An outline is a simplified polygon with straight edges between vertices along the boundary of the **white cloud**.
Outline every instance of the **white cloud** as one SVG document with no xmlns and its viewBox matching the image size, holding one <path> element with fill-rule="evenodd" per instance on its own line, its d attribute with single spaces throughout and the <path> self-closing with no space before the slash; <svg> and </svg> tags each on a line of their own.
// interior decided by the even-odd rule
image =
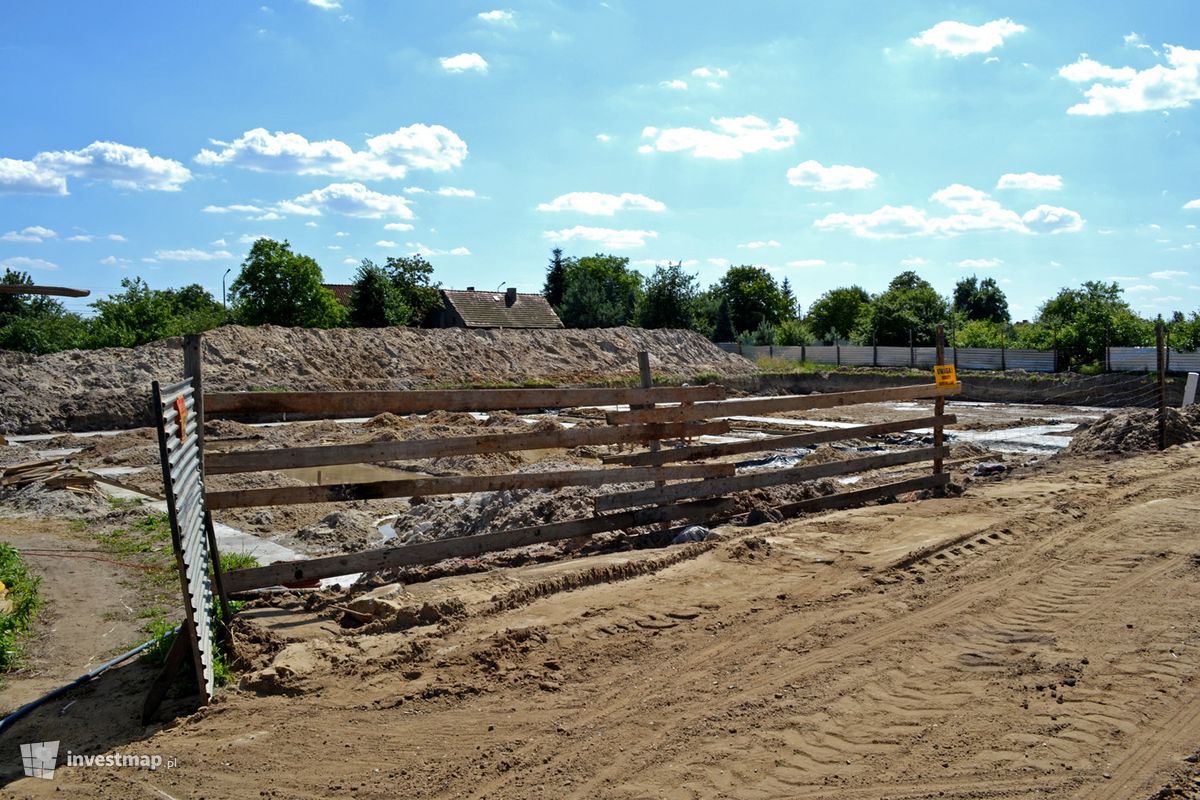
<svg viewBox="0 0 1200 800">
<path fill-rule="evenodd" d="M 469 249 L 461 246 L 446 250 L 430 247 L 419 242 L 415 243 L 407 242 L 405 246 L 412 249 L 411 254 L 419 255 L 425 257 L 439 256 L 443 255 L 456 256 L 464 256 L 472 254 Z"/>
<path fill-rule="evenodd" d="M 0 157 L 0 192 L 8 193 L 68 195 L 65 177 L 62 174 L 33 162 Z"/>
<path fill-rule="evenodd" d="M 236 213 L 259 214 L 263 213 L 264 209 L 257 206 L 245 204 L 232 204 L 227 206 L 207 205 L 202 210 L 203 213 Z"/>
<path fill-rule="evenodd" d="M 110 241 L 117 242 L 126 242 L 127 238 L 120 234 L 108 234 L 105 238 Z"/>
<path fill-rule="evenodd" d="M 737 246 L 738 248 L 749 249 L 753 250 L 767 248 L 777 248 L 781 247 L 781 243 L 773 239 L 765 241 L 760 240 L 739 244 Z"/>
<path fill-rule="evenodd" d="M 343 265 L 356 265 L 359 263 L 355 258 L 347 257 L 342 260 Z"/>
<path fill-rule="evenodd" d="M 1040 205 L 1022 215 L 1022 221 L 1032 232 L 1056 234 L 1067 232 L 1076 232 L 1082 229 L 1084 222 L 1080 214 L 1074 211 L 1060 207 L 1045 205 Z"/>
<path fill-rule="evenodd" d="M 1063 185 L 1062 176 L 1026 172 L 1024 173 L 1007 173 L 1001 176 L 997 184 L 996 189 L 1020 189 L 1050 191 L 1056 191 L 1061 189 Z"/>
<path fill-rule="evenodd" d="M 646 144 L 639 148 L 639 152 L 670 152 L 691 151 L 694 157 L 724 160 L 736 160 L 749 153 L 780 150 L 791 147 L 799 133 L 798 125 L 790 120 L 780 117 L 774 125 L 758 117 L 750 115 L 742 117 L 715 117 L 710 120 L 715 130 L 705 130 L 689 127 L 660 130 L 654 127 L 644 128 L 642 137 L 653 140 L 653 144 Z"/>
<path fill-rule="evenodd" d="M 1084 221 L 1078 213 L 1068 209 L 1041 204 L 1022 215 L 1004 207 L 983 191 L 961 184 L 953 184 L 934 193 L 929 200 L 945 206 L 956 213 L 941 216 L 931 215 L 924 210 L 909 205 L 898 207 L 887 205 L 873 212 L 860 214 L 832 213 L 814 222 L 814 227 L 822 229 L 846 229 L 860 237 L 876 239 L 934 235 L 954 235 L 979 231 L 1005 231 L 1029 234 L 1073 232 L 1082 229 Z"/>
<path fill-rule="evenodd" d="M 727 266 L 730 262 L 724 258 L 715 257 L 711 258 L 707 258 L 706 262 L 711 265 L 721 267 Z"/>
<path fill-rule="evenodd" d="M 212 245 L 218 247 L 222 247 L 222 248 L 227 246 L 227 242 L 224 238 L 220 238 L 209 243 Z"/>
<path fill-rule="evenodd" d="M 473 52 L 468 52 L 449 57 L 443 57 L 439 59 L 441 67 L 446 71 L 452 73 L 459 73 L 471 70 L 486 74 L 488 67 L 488 63 L 480 54 Z"/>
<path fill-rule="evenodd" d="M 644 246 L 647 239 L 657 238 L 657 232 L 641 230 L 623 230 L 582 226 L 571 227 L 555 231 L 545 231 L 543 236 L 551 242 L 564 243 L 578 240 L 598 244 L 604 248 L 615 249 L 630 249 Z"/>
<path fill-rule="evenodd" d="M 129 259 L 110 255 L 110 256 L 101 259 L 99 263 L 110 266 L 125 266 L 133 262 Z M 152 259 L 143 259 L 143 261 L 155 261 Z"/>
<path fill-rule="evenodd" d="M 325 10 L 336 10 L 342 8 L 338 0 L 306 0 L 309 5 Z"/>
<path fill-rule="evenodd" d="M 1200 198 L 1198 198 L 1187 202 L 1184 204 L 1183 209 L 1191 210 L 1196 209 L 1200 209 Z"/>
<path fill-rule="evenodd" d="M 1149 277 L 1156 280 L 1177 280 L 1188 276 L 1190 274 L 1186 271 L 1172 270 L 1163 270 L 1163 271 L 1150 272 Z"/>
<path fill-rule="evenodd" d="M 314 221 L 308 221 L 304 223 L 305 228 L 306 227 L 314 228 L 318 227 L 318 223 Z"/>
<path fill-rule="evenodd" d="M 327 244 L 326 249 L 333 251 L 339 251 L 343 248 L 339 245 L 328 245 Z"/>
<path fill-rule="evenodd" d="M 17 256 L 0 261 L 0 268 L 22 271 L 31 269 L 36 270 L 55 270 L 59 269 L 59 265 L 44 259 L 21 256 Z"/>
<path fill-rule="evenodd" d="M 672 80 L 665 80 L 660 82 L 659 87 L 674 90 L 688 90 L 688 84 L 686 81 L 678 79 L 674 79 Z"/>
<path fill-rule="evenodd" d="M 913 256 L 915 257 L 908 257 L 903 259 L 899 262 L 901 266 L 912 267 L 918 267 L 926 265 L 929 263 L 925 258 Z"/>
<path fill-rule="evenodd" d="M 232 259 L 233 255 L 229 252 L 224 250 L 210 251 L 201 250 L 196 248 L 185 248 L 187 249 L 157 250 L 155 254 L 156 259 L 171 261 L 187 261 L 185 262 L 224 260 Z"/>
<path fill-rule="evenodd" d="M 384 225 L 384 230 L 395 231 L 408 231 L 413 230 L 414 226 L 412 224 L 404 223 L 394 223 L 388 223 Z M 341 235 L 350 235 L 348 234 L 338 234 Z"/>
<path fill-rule="evenodd" d="M 260 239 L 270 239 L 271 237 L 265 234 L 244 234 L 239 237 L 238 242 L 241 244 L 252 244 Z"/>
<path fill-rule="evenodd" d="M 18 231 L 10 231 L 0 236 L 0 241 L 28 243 L 40 243 L 48 239 L 57 237 L 57 233 L 53 230 L 40 226 L 28 226 Z"/>
<path fill-rule="evenodd" d="M 1167 65 L 1157 64 L 1141 71 L 1130 67 L 1112 68 L 1091 60 L 1085 54 L 1074 64 L 1065 66 L 1059 70 L 1059 75 L 1071 81 L 1080 83 L 1096 81 L 1083 93 L 1088 100 L 1068 108 L 1067 114 L 1094 116 L 1189 107 L 1193 101 L 1200 100 L 1200 51 L 1167 44 L 1165 48 Z"/>
<path fill-rule="evenodd" d="M 78 234 L 66 238 L 66 241 L 71 242 L 81 242 L 85 243 L 93 241 L 96 237 L 94 235 L 86 234 Z"/>
<path fill-rule="evenodd" d="M 1150 284 L 1138 284 L 1136 285 L 1122 287 L 1124 292 L 1133 294 L 1138 293 L 1158 292 L 1158 287 Z"/>
<path fill-rule="evenodd" d="M 444 187 L 436 190 L 436 194 L 441 196 L 450 197 L 473 198 L 477 196 L 475 190 L 471 189 L 466 189 L 451 187 Z"/>
<path fill-rule="evenodd" d="M 449 250 L 448 254 L 454 256 L 466 256 L 471 254 L 469 249 L 464 246 L 459 246 Z"/>
<path fill-rule="evenodd" d="M 879 175 L 867 168 L 844 165 L 833 165 L 826 167 L 814 160 L 809 160 L 787 170 L 787 177 L 790 185 L 809 188 L 819 191 L 832 191 L 854 189 L 866 189 L 872 187 Z"/>
<path fill-rule="evenodd" d="M 976 26 L 956 21 L 942 21 L 909 40 L 914 45 L 932 47 L 937 51 L 957 58 L 972 54 L 986 53 L 1003 45 L 1006 37 L 1025 31 L 1025 27 L 1007 18 L 995 20 Z"/>
<path fill-rule="evenodd" d="M 263 128 L 250 129 L 232 142 L 212 141 L 220 150 L 203 149 L 195 158 L 197 163 L 207 166 L 235 166 L 258 172 L 275 172 L 302 175 L 319 175 L 353 179 L 403 178 L 410 169 L 445 171 L 461 165 L 468 152 L 467 144 L 452 131 L 443 126 L 418 123 L 367 139 L 365 150 L 356 150 L 340 140 L 310 141 L 298 133 L 270 132 Z"/>
<path fill-rule="evenodd" d="M 604 133 L 598 133 L 595 138 L 601 142 L 608 142 L 612 140 L 612 136 L 608 134 Z"/>
<path fill-rule="evenodd" d="M 965 259 L 958 262 L 959 267 L 970 269 L 984 269 L 996 267 L 1004 263 L 1001 259 L 995 258 L 974 258 L 970 259 Z"/>
<path fill-rule="evenodd" d="M 728 70 L 721 68 L 715 68 L 703 66 L 692 70 L 691 75 L 695 77 L 706 78 L 725 78 L 729 76 Z"/>
<path fill-rule="evenodd" d="M 338 238 L 343 238 L 351 236 L 348 232 L 341 231 L 337 231 L 334 235 Z M 384 228 L 391 229 L 391 225 L 388 225 Z"/>
<path fill-rule="evenodd" d="M 377 247 L 390 248 L 395 248 L 399 246 L 397 242 L 390 240 L 380 240 L 375 243 Z"/>
<path fill-rule="evenodd" d="M 785 266 L 798 268 L 821 267 L 826 266 L 827 262 L 823 259 L 810 258 L 812 259 L 803 259 L 786 262 Z"/>
<path fill-rule="evenodd" d="M 279 209 L 288 213 L 313 216 L 319 216 L 326 212 L 341 214 L 346 216 L 377 219 L 387 216 L 410 220 L 414 216 L 407 199 L 400 195 L 388 195 L 371 190 L 360 183 L 335 183 L 280 203 Z"/>
<path fill-rule="evenodd" d="M 481 20 L 486 22 L 512 25 L 514 24 L 515 16 L 513 11 L 498 9 L 479 13 L 476 16 Z"/>
<path fill-rule="evenodd" d="M 547 203 L 542 203 L 537 206 L 537 211 L 548 212 L 557 212 L 566 211 L 591 215 L 612 216 L 619 211 L 630 210 L 641 210 L 653 212 L 661 212 L 667 209 L 665 204 L 641 194 L 623 193 L 619 195 L 595 192 L 571 192 L 559 196 Z"/>
</svg>

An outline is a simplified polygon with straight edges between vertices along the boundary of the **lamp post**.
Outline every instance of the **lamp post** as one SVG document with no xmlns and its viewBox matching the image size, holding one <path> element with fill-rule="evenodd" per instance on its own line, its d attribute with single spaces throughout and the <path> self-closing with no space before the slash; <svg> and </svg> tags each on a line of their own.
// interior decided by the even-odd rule
<svg viewBox="0 0 1200 800">
<path fill-rule="evenodd" d="M 227 268 L 222 278 L 222 301 L 223 309 L 227 311 L 226 300 L 226 279 L 228 275 L 232 268 Z"/>
</svg>

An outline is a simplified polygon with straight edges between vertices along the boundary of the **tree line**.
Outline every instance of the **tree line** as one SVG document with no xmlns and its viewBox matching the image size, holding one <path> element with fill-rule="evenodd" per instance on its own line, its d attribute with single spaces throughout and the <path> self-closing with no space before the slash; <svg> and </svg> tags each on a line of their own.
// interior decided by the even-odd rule
<svg viewBox="0 0 1200 800">
<path fill-rule="evenodd" d="M 657 266 L 648 277 L 631 267 L 628 258 L 602 253 L 575 258 L 555 249 L 546 270 L 543 293 L 568 328 L 593 328 L 622 326 L 691 329 L 719 342 L 790 345 L 842 342 L 887 346 L 932 345 L 937 324 L 943 324 L 949 346 L 1058 349 L 1061 364 L 1085 368 L 1104 362 L 1104 347 L 1153 345 L 1155 323 L 1133 312 L 1116 283 L 1090 281 L 1077 288 L 1064 288 L 1044 304 L 1032 320 L 1012 322 L 1005 294 L 993 278 L 963 277 L 946 298 L 914 271 L 900 272 L 883 291 L 873 294 L 857 284 L 828 290 L 805 309 L 798 304 L 788 278 L 778 282 L 766 268 L 750 265 L 730 266 L 717 282 L 701 290 L 699 278 L 678 263 Z M 172 336 L 201 332 L 226 324 L 327 328 L 431 325 L 442 306 L 433 265 L 420 255 L 389 257 L 381 265 L 364 259 L 356 272 L 347 308 L 323 285 L 321 268 L 313 258 L 293 251 L 289 243 L 263 238 L 254 242 L 230 288 L 228 309 L 199 284 L 164 290 L 151 289 L 141 278 L 123 279 L 121 292 L 90 303 L 94 313 L 87 317 L 67 311 L 56 299 L 38 296 L 0 295 L 0 349 L 42 353 L 75 348 L 132 347 Z M 1200 311 L 1187 316 L 1177 311 L 1166 321 L 1171 346 L 1185 350 L 1200 348 Z M 29 275 L 8 269 L 2 282 L 32 284 Z"/>
</svg>

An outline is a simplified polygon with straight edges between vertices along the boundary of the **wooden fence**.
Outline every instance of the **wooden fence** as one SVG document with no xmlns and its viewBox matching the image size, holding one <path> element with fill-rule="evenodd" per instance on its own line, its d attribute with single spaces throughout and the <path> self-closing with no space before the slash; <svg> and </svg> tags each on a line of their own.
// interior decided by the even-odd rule
<svg viewBox="0 0 1200 800">
<path fill-rule="evenodd" d="M 597 495 L 592 516 L 476 535 L 268 565 L 225 573 L 223 586 L 231 593 L 283 584 L 473 556 L 509 548 L 661 523 L 726 520 L 739 513 L 739 504 L 729 495 L 749 490 L 932 461 L 932 472 L 864 489 L 804 500 L 779 507 L 785 513 L 843 507 L 905 492 L 945 486 L 949 476 L 942 471 L 943 427 L 956 419 L 943 413 L 943 397 L 959 393 L 961 386 L 920 385 L 831 394 L 730 399 L 723 386 L 651 387 L 648 368 L 644 368 L 642 388 L 504 389 L 433 391 L 208 393 L 197 413 L 250 420 L 297 414 L 347 418 L 436 411 L 530 411 L 590 407 L 604 410 L 605 426 L 417 440 L 206 453 L 204 471 L 215 474 L 348 464 L 381 463 L 404 459 L 620 444 L 640 447 L 637 451 L 603 456 L 595 469 L 492 475 L 409 478 L 328 485 L 212 491 L 205 494 L 209 508 L 220 509 L 522 489 L 645 484 L 646 488 Z M 733 441 L 703 441 L 702 437 L 723 437 L 731 431 L 732 418 L 922 398 L 935 400 L 934 412 L 899 421 Z M 927 428 L 934 429 L 933 446 L 874 454 L 831 463 L 739 473 L 727 457 Z"/>
</svg>

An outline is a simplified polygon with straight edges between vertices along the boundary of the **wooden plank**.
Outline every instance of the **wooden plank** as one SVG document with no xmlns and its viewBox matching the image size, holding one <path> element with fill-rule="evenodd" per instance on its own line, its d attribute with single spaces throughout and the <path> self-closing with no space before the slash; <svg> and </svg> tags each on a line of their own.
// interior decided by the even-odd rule
<svg viewBox="0 0 1200 800">
<path fill-rule="evenodd" d="M 858 490 L 843 492 L 781 505 L 777 508 L 785 516 L 808 512 L 850 507 L 882 498 L 925 489 L 943 487 L 950 482 L 950 473 L 940 473 Z"/>
<path fill-rule="evenodd" d="M 89 290 L 55 286 L 49 286 L 22 284 L 0 284 L 0 294 L 13 295 L 30 295 L 59 296 L 79 298 L 90 296 Z"/>
<path fill-rule="evenodd" d="M 334 577 L 398 567 L 431 564 L 450 558 L 466 558 L 501 550 L 675 520 L 710 519 L 737 510 L 735 501 L 721 499 L 657 507 L 608 515 L 396 547 L 350 553 L 307 560 L 277 563 L 261 567 L 226 572 L 227 589 L 235 593 L 287 583 Z"/>
<path fill-rule="evenodd" d="M 944 365 L 944 331 L 943 326 L 940 322 L 936 328 L 936 353 L 935 364 L 939 366 Z M 934 427 L 934 444 L 937 448 L 944 444 L 944 432 L 941 424 Z M 935 399 L 935 415 L 941 416 L 944 412 L 945 397 L 940 396 Z M 940 474 L 943 470 L 942 458 L 938 457 L 933 460 L 933 474 Z"/>
<path fill-rule="evenodd" d="M 597 511 L 670 502 L 688 498 L 706 497 L 770 486 L 794 483 L 927 460 L 946 453 L 946 448 L 922 448 L 836 462 L 796 467 L 786 470 L 757 472 L 728 478 L 709 479 L 657 488 L 617 493 L 597 497 L 594 504 Z"/>
<path fill-rule="evenodd" d="M 817 444 L 929 427 L 940 420 L 942 424 L 953 424 L 957 421 L 955 415 L 943 415 L 908 419 L 900 421 L 826 430 L 726 443 L 681 447 L 659 452 L 647 452 L 606 456 L 601 458 L 602 463 L 632 466 L 655 465 L 682 461 L 697 460 L 786 448 L 808 446 Z"/>
<path fill-rule="evenodd" d="M 345 501 L 523 489 L 547 489 L 571 486 L 596 486 L 608 484 L 724 477 L 734 474 L 733 464 L 715 464 L 671 467 L 646 467 L 474 476 L 456 476 L 315 486 L 288 487 L 210 492 L 206 495 L 208 507 L 213 510 L 219 509 Z"/>
<path fill-rule="evenodd" d="M 606 419 L 611 424 L 689 421 L 743 415 L 758 415 L 791 411 L 837 407 L 876 402 L 941 397 L 961 393 L 961 385 L 953 387 L 938 387 L 933 384 L 907 386 L 824 394 L 750 398 L 698 403 L 651 410 L 638 410 L 607 412 Z"/>
<path fill-rule="evenodd" d="M 682 402 L 686 400 L 719 400 L 726 396 L 725 387 L 717 385 L 689 387 L 658 387 L 647 389 L 632 387 L 605 388 L 485 389 L 448 390 L 317 392 L 261 392 L 209 393 L 206 405 L 209 416 L 252 416 L 268 414 L 314 414 L 327 418 L 372 416 L 387 412 L 397 414 L 428 413 L 435 411 L 485 411 Z"/>
<path fill-rule="evenodd" d="M 591 428 L 577 427 L 561 430 L 479 435 L 424 440 L 388 441 L 266 450 L 211 452 L 206 455 L 205 466 L 206 475 L 346 464 L 373 463 L 410 459 L 422 459 L 539 449 L 631 443 L 729 433 L 730 425 L 727 421 L 657 425 L 608 426 Z"/>
</svg>

